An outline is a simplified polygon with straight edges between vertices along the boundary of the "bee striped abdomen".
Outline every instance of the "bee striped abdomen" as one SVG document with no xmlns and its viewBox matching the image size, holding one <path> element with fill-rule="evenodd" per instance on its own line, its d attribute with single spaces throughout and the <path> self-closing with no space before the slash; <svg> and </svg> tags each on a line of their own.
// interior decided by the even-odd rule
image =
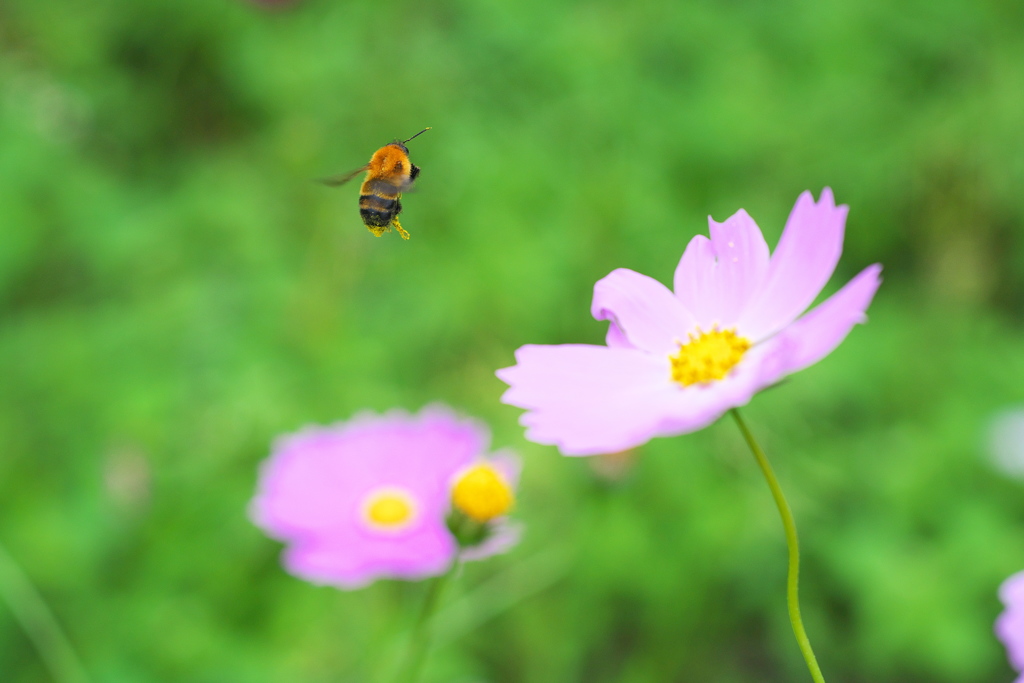
<svg viewBox="0 0 1024 683">
<path fill-rule="evenodd" d="M 364 182 L 361 192 L 359 203 L 361 217 L 365 225 L 377 227 L 386 227 L 390 225 L 396 215 L 400 212 L 399 191 L 393 184 L 377 179 Z"/>
<path fill-rule="evenodd" d="M 380 227 L 385 227 L 389 225 L 397 213 L 398 200 L 368 194 L 360 196 L 359 206 L 361 218 L 365 224 Z"/>
</svg>

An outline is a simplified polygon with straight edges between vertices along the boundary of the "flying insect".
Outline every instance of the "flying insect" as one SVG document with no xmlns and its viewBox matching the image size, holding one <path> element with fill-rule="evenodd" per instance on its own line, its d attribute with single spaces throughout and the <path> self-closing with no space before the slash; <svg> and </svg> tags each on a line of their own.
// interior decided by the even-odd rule
<svg viewBox="0 0 1024 683">
<path fill-rule="evenodd" d="M 421 169 L 411 162 L 406 144 L 431 128 L 428 127 L 405 141 L 396 140 L 377 150 L 366 165 L 349 173 L 325 179 L 322 183 L 334 187 L 343 185 L 364 171 L 366 175 L 360 190 L 359 207 L 361 219 L 370 232 L 379 237 L 394 227 L 403 239 L 408 240 L 410 235 L 400 224 L 398 216 L 402 209 L 401 194 L 411 188 Z"/>
</svg>

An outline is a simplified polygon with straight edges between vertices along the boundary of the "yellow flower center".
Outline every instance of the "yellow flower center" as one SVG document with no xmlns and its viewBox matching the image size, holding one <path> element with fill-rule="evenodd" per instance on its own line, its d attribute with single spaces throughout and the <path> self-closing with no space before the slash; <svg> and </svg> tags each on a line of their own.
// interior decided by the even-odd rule
<svg viewBox="0 0 1024 683">
<path fill-rule="evenodd" d="M 698 329 L 696 335 L 690 332 L 688 343 L 681 344 L 677 353 L 670 356 L 672 375 L 672 379 L 685 387 L 695 384 L 705 384 L 724 378 L 740 361 L 745 353 L 752 345 L 748 339 L 736 335 L 735 330 L 720 330 L 715 327 L 709 332 L 703 332 Z"/>
<path fill-rule="evenodd" d="M 477 522 L 483 523 L 508 512 L 514 502 L 514 495 L 510 486 L 502 475 L 489 464 L 477 464 L 464 471 L 456 481 L 452 491 L 452 503 L 459 510 Z"/>
<path fill-rule="evenodd" d="M 383 531 L 399 531 L 409 525 L 416 516 L 417 508 L 416 502 L 410 493 L 403 489 L 396 487 L 383 487 L 372 491 L 368 494 L 363 505 L 362 510 L 364 521 L 372 528 Z"/>
</svg>

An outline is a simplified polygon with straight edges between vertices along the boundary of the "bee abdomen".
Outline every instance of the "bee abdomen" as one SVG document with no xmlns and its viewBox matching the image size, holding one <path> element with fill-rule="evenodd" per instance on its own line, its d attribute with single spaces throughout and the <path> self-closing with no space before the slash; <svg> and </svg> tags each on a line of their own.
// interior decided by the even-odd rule
<svg viewBox="0 0 1024 683">
<path fill-rule="evenodd" d="M 398 203 L 397 198 L 384 197 L 374 194 L 364 194 L 360 196 L 359 206 L 361 210 L 366 209 L 383 212 L 393 212 Z"/>
<path fill-rule="evenodd" d="M 365 226 L 386 227 L 390 225 L 395 215 L 395 211 L 383 211 L 366 208 L 360 208 L 360 214 Z"/>
<path fill-rule="evenodd" d="M 383 197 L 377 194 L 362 194 L 359 201 L 360 215 L 365 225 L 379 227 L 388 227 L 395 217 L 401 210 L 401 202 L 396 198 Z"/>
</svg>

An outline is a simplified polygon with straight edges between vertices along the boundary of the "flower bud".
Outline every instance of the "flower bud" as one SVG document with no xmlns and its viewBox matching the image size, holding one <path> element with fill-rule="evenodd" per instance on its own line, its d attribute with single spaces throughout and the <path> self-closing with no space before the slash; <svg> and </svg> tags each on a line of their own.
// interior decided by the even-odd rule
<svg viewBox="0 0 1024 683">
<path fill-rule="evenodd" d="M 465 470 L 458 476 L 452 490 L 452 503 L 455 508 L 478 523 L 485 523 L 508 512 L 514 504 L 514 495 L 511 487 L 502 474 L 489 464 L 479 463 Z"/>
</svg>

